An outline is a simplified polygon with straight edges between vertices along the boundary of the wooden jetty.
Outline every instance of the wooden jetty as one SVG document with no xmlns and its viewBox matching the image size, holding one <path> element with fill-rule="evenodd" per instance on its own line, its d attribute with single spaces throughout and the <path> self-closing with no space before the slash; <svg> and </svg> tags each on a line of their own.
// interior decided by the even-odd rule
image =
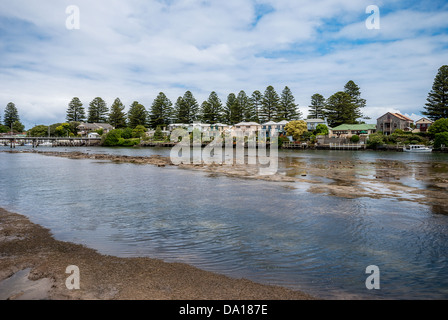
<svg viewBox="0 0 448 320">
<path fill-rule="evenodd" d="M 90 146 L 99 145 L 101 141 L 101 138 L 75 137 L 39 137 L 5 136 L 0 136 L 0 145 L 9 146 L 14 149 L 17 146 L 22 146 L 26 144 L 30 144 L 34 148 L 40 146 L 45 143 L 51 143 L 51 146 Z"/>
</svg>

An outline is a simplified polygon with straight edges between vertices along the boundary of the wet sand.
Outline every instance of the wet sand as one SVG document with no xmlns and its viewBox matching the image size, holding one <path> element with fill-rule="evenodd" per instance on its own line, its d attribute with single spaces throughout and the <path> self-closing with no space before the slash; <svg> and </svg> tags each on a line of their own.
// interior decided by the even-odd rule
<svg viewBox="0 0 448 320">
<path fill-rule="evenodd" d="M 100 254 L 96 251 L 81 245 L 55 240 L 49 230 L 31 222 L 24 216 L 6 211 L 0 208 L 0 299 L 21 300 L 47 299 L 56 300 L 78 299 L 87 300 L 230 300 L 308 300 L 313 298 L 307 294 L 276 286 L 263 285 L 244 279 L 237 279 L 201 270 L 183 263 L 167 263 L 157 259 L 145 258 L 122 258 Z M 80 289 L 68 290 L 65 281 L 71 275 L 65 272 L 68 265 L 75 265 L 79 267 L 80 275 Z"/>
</svg>

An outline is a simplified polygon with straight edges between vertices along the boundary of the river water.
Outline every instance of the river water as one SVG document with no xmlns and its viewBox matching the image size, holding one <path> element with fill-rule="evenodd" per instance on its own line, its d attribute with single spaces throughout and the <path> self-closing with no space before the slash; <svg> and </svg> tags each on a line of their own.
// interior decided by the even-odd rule
<svg viewBox="0 0 448 320">
<path fill-rule="evenodd" d="M 122 257 L 149 256 L 171 262 L 182 262 L 237 278 L 246 278 L 262 283 L 279 285 L 304 291 L 322 298 L 335 299 L 448 299 L 448 216 L 436 212 L 429 206 L 407 201 L 365 198 L 350 199 L 307 192 L 309 185 L 305 182 L 288 183 L 241 179 L 222 176 L 211 176 L 207 173 L 170 167 L 159 168 L 151 165 L 120 164 L 88 159 L 76 160 L 25 153 L 0 153 L 0 207 L 28 216 L 31 220 L 50 229 L 56 239 L 84 244 L 103 253 Z M 353 159 L 373 161 L 380 159 L 415 161 L 448 161 L 448 154 L 431 154 L 421 155 L 391 152 L 307 151 L 280 151 L 280 156 L 292 160 L 317 162 L 332 159 Z M 49 148 L 48 151 L 75 151 L 142 156 L 157 154 L 168 156 L 170 149 L 93 148 Z M 365 269 L 371 265 L 379 266 L 380 273 L 380 290 L 368 290 L 365 283 L 368 276 Z M 9 149 L 1 146 L 0 151 Z"/>
</svg>

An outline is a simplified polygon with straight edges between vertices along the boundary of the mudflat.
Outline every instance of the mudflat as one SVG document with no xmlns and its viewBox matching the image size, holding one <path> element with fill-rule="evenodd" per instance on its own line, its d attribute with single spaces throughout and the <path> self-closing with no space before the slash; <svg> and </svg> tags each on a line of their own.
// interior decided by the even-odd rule
<svg viewBox="0 0 448 320">
<path fill-rule="evenodd" d="M 206 271 L 181 263 L 167 263 L 157 259 L 146 258 L 122 258 L 100 254 L 96 251 L 81 245 L 55 240 L 49 230 L 33 223 L 26 217 L 0 208 L 0 299 L 32 299 L 70 300 L 74 299 L 91 300 L 245 300 L 308 300 L 314 298 L 304 293 L 276 286 L 263 285 L 244 279 L 236 279 Z M 69 290 L 66 285 L 66 280 L 71 274 L 65 272 L 68 265 L 76 265 L 79 269 L 80 289 Z"/>
</svg>

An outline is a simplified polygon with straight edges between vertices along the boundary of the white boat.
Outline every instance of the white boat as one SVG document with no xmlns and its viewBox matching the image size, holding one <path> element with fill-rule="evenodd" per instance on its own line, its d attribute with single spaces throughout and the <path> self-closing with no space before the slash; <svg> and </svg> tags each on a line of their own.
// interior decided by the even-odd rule
<svg viewBox="0 0 448 320">
<path fill-rule="evenodd" d="M 432 152 L 432 148 L 422 145 L 409 145 L 404 147 L 403 146 L 403 151 L 408 152 Z"/>
<path fill-rule="evenodd" d="M 39 143 L 39 146 L 50 146 L 54 145 L 50 142 L 42 142 L 44 143 Z"/>
</svg>

